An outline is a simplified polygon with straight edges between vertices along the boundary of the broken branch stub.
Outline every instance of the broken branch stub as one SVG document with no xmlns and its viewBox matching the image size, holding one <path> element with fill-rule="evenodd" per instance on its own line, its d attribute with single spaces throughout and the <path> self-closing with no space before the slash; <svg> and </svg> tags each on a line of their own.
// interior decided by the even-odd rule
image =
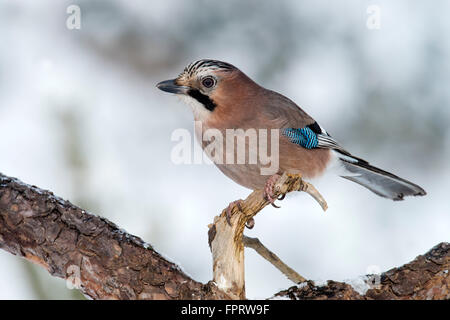
<svg viewBox="0 0 450 320">
<path fill-rule="evenodd" d="M 213 280 L 221 290 L 234 299 L 245 299 L 244 247 L 243 237 L 243 233 L 246 223 L 270 203 L 264 198 L 262 190 L 255 190 L 244 200 L 240 203 L 241 211 L 236 205 L 232 208 L 230 221 L 231 225 L 227 223 L 226 214 L 226 209 L 223 210 L 220 216 L 215 216 L 213 224 L 209 226 L 208 237 L 213 259 Z M 302 180 L 300 175 L 284 173 L 274 185 L 274 197 L 279 197 L 293 191 L 303 191 L 311 195 L 321 206 L 325 211 L 327 208 L 327 203 L 317 190 L 310 184 Z M 304 277 L 299 276 L 299 281 Z"/>
</svg>

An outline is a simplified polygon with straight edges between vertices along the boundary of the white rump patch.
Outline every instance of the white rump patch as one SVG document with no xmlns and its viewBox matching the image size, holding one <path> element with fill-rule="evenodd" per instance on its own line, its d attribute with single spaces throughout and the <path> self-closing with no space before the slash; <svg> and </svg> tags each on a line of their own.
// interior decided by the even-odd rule
<svg viewBox="0 0 450 320">
<path fill-rule="evenodd" d="M 352 163 L 356 163 L 358 161 L 354 159 L 337 152 L 337 151 L 332 150 L 330 163 L 327 168 L 327 171 L 329 171 L 340 176 L 360 176 L 360 174 L 354 173 L 349 172 L 344 166 L 342 161 L 339 159 L 341 158 Z"/>
</svg>

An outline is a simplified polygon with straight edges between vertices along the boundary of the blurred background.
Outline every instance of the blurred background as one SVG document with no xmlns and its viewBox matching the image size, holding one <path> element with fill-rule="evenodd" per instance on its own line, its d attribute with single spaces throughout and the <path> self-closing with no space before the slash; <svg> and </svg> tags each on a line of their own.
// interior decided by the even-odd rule
<svg viewBox="0 0 450 320">
<path fill-rule="evenodd" d="M 450 206 L 447 200 L 450 183 L 449 157 L 450 83 L 450 1 L 271 1 L 101 1 L 97 0 L 61 1 L 0 1 L 0 172 L 52 191 L 91 212 L 105 217 L 151 244 L 160 252 L 177 263 L 196 280 L 206 282 L 212 278 L 211 257 L 207 242 L 207 226 L 229 202 L 247 196 L 250 191 L 235 184 L 211 165 L 176 165 L 171 162 L 171 133 L 180 127 L 193 131 L 193 118 L 190 109 L 175 98 L 156 89 L 156 82 L 175 77 L 189 62 L 202 58 L 212 58 L 233 63 L 263 86 L 284 94 L 301 106 L 351 152 L 424 187 L 428 193 L 426 197 L 394 202 L 378 197 L 360 186 L 338 177 L 329 176 L 314 183 L 328 201 L 329 209 L 325 214 L 315 201 L 306 194 L 291 195 L 276 209 L 269 207 L 256 217 L 256 227 L 245 234 L 259 239 L 289 265 L 310 280 L 351 280 L 376 269 L 383 271 L 408 262 L 440 242 L 450 240 Z M 76 290 L 68 290 L 63 280 L 50 277 L 45 270 L 0 250 L 0 299 L 83 299 Z M 246 289 L 249 298 L 266 298 L 293 284 L 252 250 L 246 250 Z M 67 29 L 67 7 L 73 3 L 81 7 L 81 30 Z M 368 28 L 368 5 L 376 5 L 381 10 L 379 30 Z"/>
</svg>

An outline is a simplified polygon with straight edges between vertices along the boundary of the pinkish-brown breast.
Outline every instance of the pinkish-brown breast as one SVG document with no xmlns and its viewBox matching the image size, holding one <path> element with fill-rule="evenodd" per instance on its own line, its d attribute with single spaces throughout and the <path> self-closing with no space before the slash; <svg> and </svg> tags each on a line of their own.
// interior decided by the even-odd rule
<svg viewBox="0 0 450 320">
<path fill-rule="evenodd" d="M 226 138 L 226 129 L 254 129 L 258 131 L 262 129 L 268 130 L 267 148 L 272 151 L 272 145 L 270 137 L 270 129 L 278 129 L 292 125 L 302 127 L 314 120 L 302 111 L 306 116 L 300 113 L 297 114 L 294 107 L 288 108 L 286 112 L 279 112 L 269 108 L 279 108 L 283 104 L 290 103 L 295 104 L 286 98 L 263 88 L 258 85 L 237 69 L 224 80 L 211 96 L 217 107 L 203 123 L 202 133 L 211 128 L 218 129 Z M 306 178 L 312 178 L 318 176 L 325 170 L 331 159 L 331 153 L 329 149 L 317 149 L 309 150 L 292 143 L 278 132 L 279 138 L 277 142 L 279 146 L 278 170 L 274 173 L 292 172 L 301 174 Z M 222 172 L 237 183 L 251 189 L 262 189 L 269 175 L 261 175 L 261 169 L 264 165 L 259 161 L 255 164 L 226 164 L 226 155 L 224 151 L 221 163 L 215 164 Z M 223 150 L 226 151 L 226 144 L 231 142 L 224 139 Z M 246 150 L 246 159 L 249 159 L 249 150 Z M 248 139 L 245 146 L 250 149 Z M 203 142 L 201 146 L 206 147 L 207 143 Z"/>
</svg>

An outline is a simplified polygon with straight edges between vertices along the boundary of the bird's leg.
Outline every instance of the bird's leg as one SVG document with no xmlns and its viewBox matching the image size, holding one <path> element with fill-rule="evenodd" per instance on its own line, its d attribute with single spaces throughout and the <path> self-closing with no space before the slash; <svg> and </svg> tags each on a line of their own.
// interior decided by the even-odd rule
<svg viewBox="0 0 450 320">
<path fill-rule="evenodd" d="M 267 179 L 264 189 L 264 198 L 273 206 L 277 208 L 279 208 L 280 207 L 274 204 L 274 203 L 276 199 L 274 196 L 273 187 L 280 177 L 280 175 L 276 174 L 274 174 Z M 283 195 L 278 199 L 280 200 L 284 199 L 284 195 Z"/>
<path fill-rule="evenodd" d="M 236 206 L 241 211 L 242 211 L 242 207 L 241 205 L 243 202 L 243 200 L 241 199 L 234 201 L 229 204 L 226 210 L 226 219 L 229 225 L 231 226 L 231 219 L 232 209 Z"/>
</svg>

